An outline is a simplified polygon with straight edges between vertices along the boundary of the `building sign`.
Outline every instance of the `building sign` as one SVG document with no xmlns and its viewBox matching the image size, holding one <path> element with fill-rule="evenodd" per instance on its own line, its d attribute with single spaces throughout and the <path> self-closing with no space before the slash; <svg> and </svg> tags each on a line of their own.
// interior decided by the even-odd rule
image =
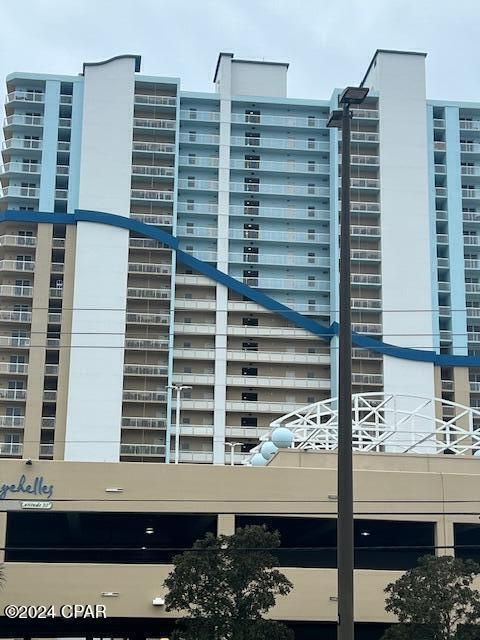
<svg viewBox="0 0 480 640">
<path fill-rule="evenodd" d="M 19 499 L 28 496 L 34 496 L 42 499 L 47 499 L 51 498 L 54 492 L 54 486 L 46 483 L 43 476 L 37 476 L 31 480 L 27 480 L 26 476 L 22 475 L 16 483 L 10 484 L 0 484 L 0 500 L 10 499 L 14 497 L 18 494 Z"/>
</svg>

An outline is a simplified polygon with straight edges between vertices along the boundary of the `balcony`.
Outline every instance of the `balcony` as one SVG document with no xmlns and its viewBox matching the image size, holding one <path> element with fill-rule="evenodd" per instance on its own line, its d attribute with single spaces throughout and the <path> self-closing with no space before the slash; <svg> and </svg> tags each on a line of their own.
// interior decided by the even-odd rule
<svg viewBox="0 0 480 640">
<path fill-rule="evenodd" d="M 446 174 L 446 165 L 444 164 L 435 164 L 434 169 L 435 173 L 438 174 Z"/>
<path fill-rule="evenodd" d="M 382 325 L 378 323 L 352 323 L 352 330 L 358 333 L 365 334 L 382 334 Z"/>
<path fill-rule="evenodd" d="M 0 428 L 24 428 L 25 418 L 24 416 L 20 416 L 0 415 Z"/>
<path fill-rule="evenodd" d="M 24 401 L 26 398 L 26 389 L 22 389 L 16 388 L 17 389 L 4 388 L 0 388 L 0 400 L 17 401 Z"/>
<path fill-rule="evenodd" d="M 129 428 L 138 429 L 166 429 L 166 420 L 162 418 L 150 417 L 122 417 L 121 422 L 122 428 L 131 429 Z"/>
<path fill-rule="evenodd" d="M 441 380 L 441 387 L 442 391 L 451 392 L 455 391 L 454 390 L 454 381 L 452 380 Z"/>
<path fill-rule="evenodd" d="M 480 236 L 474 235 L 464 235 L 464 244 L 467 245 L 480 245 Z"/>
<path fill-rule="evenodd" d="M 125 348 L 128 350 L 140 350 L 144 351 L 153 350 L 159 350 L 168 351 L 169 346 L 168 341 L 163 340 L 159 339 L 145 338 L 126 338 L 125 343 Z"/>
<path fill-rule="evenodd" d="M 167 314 L 145 313 L 141 313 L 127 312 L 126 317 L 126 324 L 151 325 L 168 325 L 171 317 Z"/>
<path fill-rule="evenodd" d="M 450 292 L 451 288 L 450 286 L 450 282 L 444 281 L 439 281 L 438 284 L 438 291 L 441 292 L 447 293 Z"/>
<path fill-rule="evenodd" d="M 230 205 L 230 215 L 237 215 L 242 217 L 247 216 L 257 216 L 261 218 L 308 220 L 312 221 L 317 220 L 329 221 L 330 217 L 330 213 L 328 209 L 321 209 L 317 207 L 306 207 L 302 208 L 288 207 L 275 207 Z"/>
<path fill-rule="evenodd" d="M 6 99 L 6 103 L 15 102 L 39 103 L 43 103 L 45 100 L 45 95 L 43 92 L 31 91 L 16 90 L 7 94 Z"/>
<path fill-rule="evenodd" d="M 480 341 L 480 332 L 475 332 L 468 332 L 467 336 L 468 338 L 468 342 L 475 343 L 479 343 Z"/>
<path fill-rule="evenodd" d="M 37 163 L 20 162 L 12 161 L 0 167 L 0 173 L 7 175 L 10 174 L 19 174 L 40 175 L 40 165 Z"/>
<path fill-rule="evenodd" d="M 366 385 L 383 386 L 383 375 L 379 374 L 372 374 L 352 373 L 352 384 L 359 385 Z"/>
<path fill-rule="evenodd" d="M 218 181 L 214 180 L 184 179 L 179 179 L 178 182 L 179 189 L 195 190 L 208 191 L 218 191 Z"/>
<path fill-rule="evenodd" d="M 71 128 L 72 120 L 69 118 L 59 118 L 59 128 Z"/>
<path fill-rule="evenodd" d="M 380 162 L 379 156 L 375 155 L 364 155 L 353 154 L 351 157 L 351 164 L 354 165 L 370 166 L 376 168 L 379 166 Z M 339 154 L 339 161 L 341 161 L 341 154 Z"/>
<path fill-rule="evenodd" d="M 461 166 L 461 175 L 470 176 L 480 176 L 480 166 Z"/>
<path fill-rule="evenodd" d="M 351 131 L 351 138 L 352 142 L 375 143 L 379 143 L 379 134 L 375 132 L 369 132 Z"/>
<path fill-rule="evenodd" d="M 175 96 L 147 95 L 135 94 L 134 99 L 134 104 L 137 105 L 162 106 L 172 107 L 176 107 L 177 99 Z"/>
<path fill-rule="evenodd" d="M 159 129 L 176 130 L 176 121 L 169 119 L 147 118 L 134 118 L 133 123 L 134 128 L 142 128 L 153 129 L 158 130 Z"/>
<path fill-rule="evenodd" d="M 447 189 L 444 187 L 435 186 L 435 193 L 436 197 L 447 197 Z"/>
<path fill-rule="evenodd" d="M 371 202 L 351 201 L 351 212 L 361 212 L 376 213 L 380 212 L 380 204 L 375 202 Z"/>
<path fill-rule="evenodd" d="M 12 114 L 14 115 L 7 116 L 4 120 L 4 129 L 13 126 L 21 126 L 38 127 L 42 127 L 44 121 L 43 116 L 36 116 L 21 114 Z"/>
<path fill-rule="evenodd" d="M 232 123 L 254 125 L 279 127 L 313 129 L 326 128 L 327 117 L 320 118 L 312 116 L 300 117 L 302 116 L 287 116 L 260 114 L 231 113 L 231 119 Z"/>
<path fill-rule="evenodd" d="M 140 238 L 134 238 L 130 237 L 129 242 L 129 247 L 132 249 L 162 250 L 166 250 L 170 251 L 170 248 L 164 244 L 158 241 L 152 239 Z"/>
<path fill-rule="evenodd" d="M 233 361 L 246 362 L 284 363 L 287 364 L 293 363 L 304 364 L 321 364 L 326 365 L 330 364 L 330 355 L 327 354 L 302 352 L 296 350 L 292 351 L 277 352 L 241 350 L 227 350 L 227 360 Z"/>
<path fill-rule="evenodd" d="M 434 128 L 445 128 L 445 121 L 444 119 L 440 119 L 434 118 L 433 120 L 433 124 Z"/>
<path fill-rule="evenodd" d="M 437 151 L 445 151 L 446 149 L 446 142 L 442 141 L 434 141 L 434 150 Z"/>
<path fill-rule="evenodd" d="M 330 172 L 330 166 L 327 164 L 321 164 L 314 161 L 307 163 L 292 161 L 280 162 L 282 161 L 267 161 L 240 159 L 232 159 L 230 165 L 232 169 L 251 171 L 259 171 L 278 172 L 291 173 L 314 174 L 324 174 L 328 175 Z"/>
<path fill-rule="evenodd" d="M 46 402 L 56 402 L 57 396 L 57 391 L 55 390 L 46 390 L 46 388 L 43 392 L 43 401 Z"/>
<path fill-rule="evenodd" d="M 356 285 L 379 286 L 381 285 L 381 275 L 377 274 L 366 274 L 353 273 L 351 276 L 351 283 Z"/>
<path fill-rule="evenodd" d="M 59 370 L 59 365 L 57 364 L 45 364 L 45 376 L 58 376 Z"/>
<path fill-rule="evenodd" d="M 121 456 L 136 457 L 165 457 L 165 445 L 143 444 L 129 444 L 121 443 L 120 454 Z"/>
<path fill-rule="evenodd" d="M 226 375 L 226 385 L 233 386 L 263 388 L 302 389 L 317 389 L 330 390 L 330 379 L 323 379 L 318 377 L 314 378 L 280 377 L 244 376 Z"/>
<path fill-rule="evenodd" d="M 323 290 L 328 291 L 330 287 L 330 281 L 326 279 L 324 280 L 317 279 L 311 280 L 306 279 L 284 278 L 270 278 L 248 277 L 244 277 L 242 281 L 249 287 L 270 290 L 305 291 L 314 290 Z M 272 262 L 272 264 L 277 264 L 279 263 Z"/>
<path fill-rule="evenodd" d="M 60 152 L 70 152 L 70 142 L 66 141 L 61 141 L 59 140 L 57 144 L 57 150 Z"/>
<path fill-rule="evenodd" d="M 0 310 L 0 322 L 31 323 L 32 312 L 22 311 Z"/>
<path fill-rule="evenodd" d="M 281 184 L 243 183 L 230 182 L 230 190 L 233 192 L 265 194 L 287 196 L 320 197 L 328 198 L 330 194 L 330 188 L 326 187 L 303 185 Z"/>
<path fill-rule="evenodd" d="M 351 257 L 352 261 L 363 261 L 367 262 L 374 261 L 379 261 L 381 258 L 381 250 L 359 249 L 351 249 Z"/>
<path fill-rule="evenodd" d="M 213 463 L 213 453 L 209 451 L 180 450 L 179 454 L 179 458 L 180 462 L 187 463 Z"/>
<path fill-rule="evenodd" d="M 352 109 L 352 115 L 354 119 L 379 119 L 379 112 L 378 110 L 358 108 L 359 109 Z"/>
<path fill-rule="evenodd" d="M 181 120 L 195 121 L 212 122 L 219 122 L 220 118 L 220 111 L 206 111 L 194 109 L 180 109 L 180 116 Z"/>
<path fill-rule="evenodd" d="M 13 149 L 14 150 L 31 150 L 40 151 L 42 148 L 42 140 L 35 140 L 16 138 L 8 138 L 3 142 L 2 147 L 5 150 Z"/>
<path fill-rule="evenodd" d="M 123 402 L 151 402 L 166 403 L 166 392 L 140 390 L 123 390 Z"/>
<path fill-rule="evenodd" d="M 163 377 L 168 375 L 168 367 L 166 366 L 147 365 L 133 364 L 124 364 L 124 374 L 127 376 L 140 376 Z"/>
<path fill-rule="evenodd" d="M 231 136 L 231 146 L 235 147 L 249 147 L 286 150 L 319 151 L 329 151 L 329 142 L 297 139 L 281 138 L 276 138 L 264 136 L 263 137 Z"/>
<path fill-rule="evenodd" d="M 190 298 L 176 298 L 175 303 L 175 309 L 182 310 L 184 309 L 189 310 L 207 310 L 216 311 L 216 300 L 211 300 L 201 299 L 197 300 Z"/>
<path fill-rule="evenodd" d="M 480 392 L 480 381 L 470 381 L 470 391 L 476 393 Z"/>
<path fill-rule="evenodd" d="M 241 253 L 229 253 L 229 261 L 232 263 L 265 264 L 295 266 L 317 266 L 330 267 L 330 259 L 328 256 L 324 257 L 317 256 L 315 257 L 287 255 L 271 254 Z"/>
<path fill-rule="evenodd" d="M 462 198 L 467 199 L 480 199 L 480 189 L 467 189 L 463 188 L 462 191 Z"/>
<path fill-rule="evenodd" d="M 8 336 L 0 335 L 0 346 L 4 347 L 21 348 L 29 348 L 30 344 L 30 337 L 13 337 Z"/>
<path fill-rule="evenodd" d="M 41 427 L 47 429 L 51 429 L 55 428 L 55 417 L 51 416 L 47 417 L 45 416 L 41 418 Z"/>
<path fill-rule="evenodd" d="M 185 253 L 189 254 L 198 259 L 207 262 L 217 262 L 217 254 L 215 251 L 193 250 L 186 250 L 185 248 Z"/>
<path fill-rule="evenodd" d="M 128 287 L 127 292 L 127 297 L 133 299 L 170 299 L 170 289 L 139 288 L 134 288 Z"/>
<path fill-rule="evenodd" d="M 183 143 L 202 145 L 209 146 L 211 145 L 218 146 L 220 141 L 219 135 L 215 134 L 184 133 L 180 133 L 180 142 Z"/>
<path fill-rule="evenodd" d="M 180 166 L 190 166 L 210 168 L 218 168 L 219 164 L 219 157 L 202 157 L 194 155 L 188 156 L 179 156 L 179 162 Z"/>
<path fill-rule="evenodd" d="M 174 198 L 174 192 L 167 190 L 149 190 L 131 189 L 131 199 L 136 200 L 145 201 L 143 200 L 152 201 L 166 201 L 171 202 Z"/>
<path fill-rule="evenodd" d="M 480 131 L 480 121 L 478 120 L 472 120 L 460 119 L 459 122 L 459 129 Z"/>
<path fill-rule="evenodd" d="M 177 209 L 179 213 L 185 213 L 189 214 L 194 213 L 216 215 L 218 211 L 218 205 L 209 203 L 194 203 L 178 202 Z"/>
<path fill-rule="evenodd" d="M 131 273 L 156 274 L 161 275 L 171 275 L 171 266 L 166 264 L 144 263 L 139 263 L 129 262 L 128 267 L 128 272 Z"/>
<path fill-rule="evenodd" d="M 292 327 L 283 327 L 263 325 L 257 326 L 229 325 L 227 329 L 227 334 L 230 336 L 243 336 L 247 337 L 260 336 L 270 337 L 293 338 L 311 338 L 311 334 L 305 330 Z M 213 331 L 210 333 L 214 333 L 215 327 L 212 327 Z"/>
<path fill-rule="evenodd" d="M 0 362 L 0 374 L 28 375 L 28 364 L 26 363 Z"/>
<path fill-rule="evenodd" d="M 177 226 L 177 236 L 182 236 L 189 237 L 187 236 L 200 237 L 205 237 L 216 238 L 218 234 L 217 227 L 197 227 L 191 226 L 187 227 L 181 226 Z"/>
<path fill-rule="evenodd" d="M 172 215 L 161 214 L 139 213 L 130 213 L 130 219 L 139 221 L 146 224 L 161 226 L 172 226 L 173 219 Z"/>
<path fill-rule="evenodd" d="M 0 271 L 9 272 L 27 272 L 32 273 L 35 269 L 35 264 L 33 261 L 13 260 L 0 260 Z"/>
<path fill-rule="evenodd" d="M 0 194 L 0 198 L 15 198 L 38 199 L 40 196 L 40 189 L 35 187 L 8 186 L 2 188 L 2 192 Z"/>
<path fill-rule="evenodd" d="M 279 414 L 281 415 L 298 409 L 306 403 L 299 402 L 295 403 L 291 402 L 277 402 L 255 401 L 244 401 L 226 400 L 226 410 L 230 412 L 255 413 L 274 414 Z M 185 401 L 182 402 L 182 407 L 186 409 Z"/>
<path fill-rule="evenodd" d="M 133 153 L 143 153 L 168 154 L 173 155 L 175 152 L 175 145 L 173 144 L 154 142 L 137 141 L 133 141 L 132 145 L 132 149 Z"/>
<path fill-rule="evenodd" d="M 22 443 L 0 442 L 0 456 L 20 457 L 22 455 L 23 445 Z"/>
<path fill-rule="evenodd" d="M 172 167 L 159 166 L 141 165 L 132 165 L 132 174 L 135 178 L 137 176 L 148 177 L 152 177 L 173 178 L 175 174 L 174 168 Z"/>
<path fill-rule="evenodd" d="M 360 298 L 352 298 L 351 303 L 352 309 L 359 310 L 380 310 L 382 306 L 382 300 L 378 299 Z"/>
<path fill-rule="evenodd" d="M 63 296 L 63 288 L 61 287 L 57 287 L 53 288 L 53 287 L 49 289 L 49 294 L 51 298 L 62 298 Z"/>
<path fill-rule="evenodd" d="M 14 297 L 33 298 L 33 286 L 1 285 L 0 286 L 0 296 L 10 297 Z"/>
<path fill-rule="evenodd" d="M 323 233 L 312 231 L 301 232 L 289 231 L 270 231 L 251 229 L 230 229 L 229 234 L 231 239 L 245 240 L 252 239 L 257 239 L 263 241 L 284 242 L 288 244 L 293 242 L 304 243 L 316 243 L 329 245 L 331 236 L 327 233 Z"/>
<path fill-rule="evenodd" d="M 480 153 L 480 144 L 476 143 L 462 143 L 461 141 L 460 146 L 460 151 L 466 153 L 473 153 L 477 154 Z"/>
</svg>

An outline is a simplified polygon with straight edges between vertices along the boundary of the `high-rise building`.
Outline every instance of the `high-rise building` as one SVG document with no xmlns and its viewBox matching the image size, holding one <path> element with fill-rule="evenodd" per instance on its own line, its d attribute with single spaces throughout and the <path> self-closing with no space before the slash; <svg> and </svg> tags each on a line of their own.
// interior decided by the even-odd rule
<svg viewBox="0 0 480 640">
<path fill-rule="evenodd" d="M 287 64 L 236 59 L 231 53 L 220 53 L 214 77 L 214 93 L 183 91 L 179 79 L 141 75 L 139 56 L 120 56 L 101 63 L 87 63 L 78 77 L 15 73 L 7 77 L 0 211 L 0 456 L 84 461 L 169 461 L 174 459 L 177 415 L 181 426 L 179 461 L 229 463 L 232 448 L 238 462 L 268 429 L 271 422 L 289 411 L 336 395 L 338 340 L 339 132 L 326 128 L 327 117 L 337 105 L 338 89 L 327 100 L 304 100 L 286 97 Z M 353 392 L 381 391 L 402 396 L 439 397 L 473 407 L 480 406 L 480 360 L 475 349 L 479 339 L 480 107 L 474 104 L 426 100 L 424 53 L 378 50 L 362 82 L 371 89 L 365 102 L 352 112 L 352 230 Z"/>
</svg>

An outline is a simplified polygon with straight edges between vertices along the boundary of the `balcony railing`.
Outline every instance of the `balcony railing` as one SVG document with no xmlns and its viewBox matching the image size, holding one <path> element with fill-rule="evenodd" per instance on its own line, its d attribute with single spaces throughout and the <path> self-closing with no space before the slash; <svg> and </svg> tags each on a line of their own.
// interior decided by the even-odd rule
<svg viewBox="0 0 480 640">
<path fill-rule="evenodd" d="M 127 324 L 153 325 L 162 324 L 169 324 L 170 318 L 169 314 L 142 313 L 127 312 L 126 316 L 126 320 Z"/>
<path fill-rule="evenodd" d="M 159 339 L 143 338 L 127 338 L 125 341 L 125 348 L 131 350 L 168 350 L 169 346 L 168 341 L 163 340 Z"/>
<path fill-rule="evenodd" d="M 134 200 L 152 200 L 173 201 L 174 197 L 174 192 L 165 190 L 164 191 L 131 189 L 131 198 Z"/>
<path fill-rule="evenodd" d="M 152 274 L 167 275 L 171 274 L 171 266 L 166 264 L 144 263 L 136 263 L 130 262 L 128 265 L 128 271 L 131 273 L 139 273 Z"/>
<path fill-rule="evenodd" d="M 175 145 L 166 143 L 137 141 L 133 141 L 132 148 L 133 152 L 146 152 L 151 153 L 174 154 L 175 152 Z"/>
<path fill-rule="evenodd" d="M 468 199 L 479 199 L 480 197 L 480 189 L 462 189 L 462 197 Z"/>
<path fill-rule="evenodd" d="M 137 288 L 129 287 L 127 290 L 127 298 L 153 299 L 170 299 L 170 289 L 148 288 Z"/>
<path fill-rule="evenodd" d="M 151 95 L 135 94 L 134 99 L 134 103 L 141 105 L 163 106 L 176 107 L 177 98 L 173 96 L 161 96 Z"/>
<path fill-rule="evenodd" d="M 25 198 L 38 199 L 40 196 L 40 189 L 35 187 L 8 186 L 3 188 L 1 194 L 0 192 L 0 197 L 19 198 Z"/>
<path fill-rule="evenodd" d="M 25 416 L 20 416 L 0 415 L 0 427 L 10 427 L 24 428 Z"/>
<path fill-rule="evenodd" d="M 166 428 L 166 420 L 162 418 L 150 417 L 122 417 L 121 424 L 122 428 L 147 429 L 162 429 Z"/>
<path fill-rule="evenodd" d="M 155 166 L 143 165 L 132 165 L 132 175 L 135 176 L 160 177 L 169 177 L 173 178 L 175 174 L 174 167 Z"/>
<path fill-rule="evenodd" d="M 476 143 L 460 143 L 460 150 L 461 152 L 472 153 L 480 153 L 480 144 Z"/>
<path fill-rule="evenodd" d="M 165 445 L 143 444 L 131 444 L 121 443 L 120 455 L 124 456 L 143 457 L 165 457 Z"/>
<path fill-rule="evenodd" d="M 157 250 L 170 250 L 170 248 L 164 244 L 158 241 L 152 239 L 140 238 L 132 238 L 132 236 L 129 240 L 129 244 L 130 248 L 140 249 Z"/>
<path fill-rule="evenodd" d="M 168 375 L 168 367 L 164 366 L 149 365 L 129 364 L 124 364 L 124 375 L 145 376 L 152 376 L 156 377 Z"/>
<path fill-rule="evenodd" d="M 0 322 L 8 322 L 31 323 L 32 313 L 27 311 L 18 311 L 4 310 L 0 310 Z"/>
<path fill-rule="evenodd" d="M 253 229 L 230 229 L 229 234 L 230 238 L 242 240 L 247 239 L 256 239 L 264 241 L 280 241 L 289 243 L 292 242 L 315 243 L 329 244 L 330 240 L 329 234 L 325 233 L 312 232 L 280 231 L 269 231 Z"/>
<path fill-rule="evenodd" d="M 215 215 L 218 210 L 218 204 L 202 203 L 194 203 L 178 202 L 177 208 L 179 213 L 198 213 Z"/>
<path fill-rule="evenodd" d="M 259 125 L 285 127 L 297 127 L 309 129 L 322 128 L 326 127 L 327 118 L 309 117 L 271 115 L 261 114 L 231 113 L 231 120 L 233 123 L 254 125 Z"/>
<path fill-rule="evenodd" d="M 480 176 L 480 166 L 461 166 L 461 175 L 474 176 Z"/>
<path fill-rule="evenodd" d="M 16 388 L 17 389 L 4 388 L 0 388 L 0 400 L 18 401 L 22 401 L 26 399 L 26 389 L 22 389 Z"/>
<path fill-rule="evenodd" d="M 181 166 L 192 166 L 214 168 L 218 168 L 219 164 L 219 157 L 202 157 L 194 155 L 185 156 L 183 155 L 179 157 L 179 162 Z"/>
<path fill-rule="evenodd" d="M 18 443 L 0 442 L 0 456 L 22 456 L 23 445 L 22 443 Z"/>
<path fill-rule="evenodd" d="M 253 193 L 259 193 L 276 195 L 329 197 L 330 193 L 330 189 L 326 187 L 302 185 L 278 184 L 248 183 L 240 183 L 230 182 L 230 190 L 234 192 Z"/>
<path fill-rule="evenodd" d="M 480 121 L 478 120 L 472 120 L 460 119 L 459 121 L 459 125 L 460 129 L 471 130 L 476 130 L 480 131 Z"/>
<path fill-rule="evenodd" d="M 134 118 L 133 125 L 136 128 L 145 128 L 162 129 L 175 130 L 176 126 L 176 121 L 168 119 L 148 118 Z"/>
<path fill-rule="evenodd" d="M 17 260 L 0 260 L 0 271 L 25 272 L 33 272 L 35 269 L 35 262 L 31 261 Z"/>
<path fill-rule="evenodd" d="M 33 286 L 1 285 L 0 286 L 0 295 L 11 297 L 22 297 L 31 298 L 33 295 Z"/>
<path fill-rule="evenodd" d="M 351 212 L 371 212 L 373 213 L 380 212 L 380 204 L 375 202 L 371 202 L 351 201 Z"/>
<path fill-rule="evenodd" d="M 356 373 L 352 373 L 352 384 L 363 385 L 383 385 L 383 376 L 380 374 L 370 374 Z"/>
<path fill-rule="evenodd" d="M 276 219 L 279 218 L 313 220 L 324 220 L 328 221 L 331 217 L 328 209 L 323 209 L 316 206 L 302 208 L 286 207 L 245 206 L 237 205 L 230 205 L 230 212 L 232 215 L 247 216 L 256 216 Z"/>
<path fill-rule="evenodd" d="M 163 392 L 140 390 L 123 390 L 123 400 L 127 402 L 166 402 L 166 394 L 167 393 Z"/>
<path fill-rule="evenodd" d="M 313 256 L 311 257 L 305 256 L 295 256 L 275 254 L 267 255 L 269 254 L 240 253 L 230 253 L 229 258 L 230 262 L 256 264 L 290 265 L 301 266 L 321 266 L 328 267 L 330 264 L 330 257 Z"/>
<path fill-rule="evenodd" d="M 7 374 L 24 375 L 28 374 L 28 363 L 10 362 L 0 362 L 0 374 Z"/>
<path fill-rule="evenodd" d="M 43 126 L 43 116 L 36 116 L 21 114 L 14 114 L 9 116 L 4 119 L 4 127 L 6 127 L 18 125 L 39 127 Z"/>
<path fill-rule="evenodd" d="M 140 221 L 146 224 L 156 225 L 163 226 L 172 226 L 173 219 L 172 215 L 162 214 L 136 213 L 131 213 L 130 216 L 131 219 Z"/>
<path fill-rule="evenodd" d="M 16 90 L 7 94 L 6 98 L 6 102 L 11 102 L 15 101 L 24 102 L 39 103 L 43 103 L 45 99 L 45 95 L 43 92 L 29 91 L 20 90 Z"/>
<path fill-rule="evenodd" d="M 180 112 L 180 118 L 183 120 L 196 121 L 219 122 L 220 118 L 220 112 L 216 111 L 205 111 L 194 109 L 187 109 L 189 110 L 182 109 Z"/>
<path fill-rule="evenodd" d="M 40 165 L 37 163 L 20 162 L 12 161 L 0 167 L 0 173 L 5 174 L 11 173 L 15 173 L 40 174 Z"/>
<path fill-rule="evenodd" d="M 180 133 L 180 142 L 183 143 L 195 144 L 206 145 L 213 145 L 218 146 L 220 140 L 219 135 L 213 134 L 186 133 L 185 133 Z"/>
<path fill-rule="evenodd" d="M 42 150 L 42 140 L 35 140 L 16 138 L 8 138 L 3 142 L 2 147 L 4 149 L 9 149 L 32 150 Z"/>
<path fill-rule="evenodd" d="M 0 346 L 6 347 L 21 348 L 28 348 L 30 345 L 30 338 L 26 337 L 5 336 L 1 335 L 0 338 Z"/>
<path fill-rule="evenodd" d="M 352 273 L 351 276 L 351 283 L 361 285 L 359 284 L 368 285 L 381 285 L 381 275 L 375 274 L 366 274 Z"/>
<path fill-rule="evenodd" d="M 282 138 L 276 138 L 264 136 L 260 137 L 236 136 L 231 136 L 231 146 L 250 147 L 260 147 L 274 149 L 314 151 L 329 151 L 329 142 L 309 140 Z"/>
<path fill-rule="evenodd" d="M 232 169 L 246 170 L 249 171 L 253 170 L 290 173 L 307 173 L 318 174 L 323 173 L 328 174 L 330 170 L 329 164 L 321 164 L 314 161 L 310 163 L 291 161 L 267 161 L 240 159 L 232 159 L 230 164 Z"/>
<path fill-rule="evenodd" d="M 218 181 L 212 180 L 186 179 L 179 179 L 178 184 L 180 189 L 204 190 L 213 191 L 218 191 Z"/>
</svg>

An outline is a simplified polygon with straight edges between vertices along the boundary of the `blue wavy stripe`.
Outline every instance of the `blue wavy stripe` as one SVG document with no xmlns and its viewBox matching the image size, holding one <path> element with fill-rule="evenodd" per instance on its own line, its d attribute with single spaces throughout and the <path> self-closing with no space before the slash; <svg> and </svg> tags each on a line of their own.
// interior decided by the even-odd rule
<svg viewBox="0 0 480 640">
<path fill-rule="evenodd" d="M 77 210 L 72 214 L 9 210 L 0 213 L 0 221 L 13 221 L 38 223 L 75 224 L 82 221 L 109 225 L 133 231 L 141 235 L 164 243 L 176 252 L 177 260 L 190 267 L 194 270 L 223 285 L 267 309 L 285 318 L 290 322 L 328 341 L 339 333 L 339 324 L 335 322 L 328 326 L 323 325 L 293 310 L 263 293 L 246 285 L 227 274 L 179 249 L 178 239 L 162 230 L 141 222 L 113 214 L 84 210 Z M 480 356 L 460 356 L 441 354 L 431 351 L 397 346 L 352 332 L 352 344 L 383 355 L 414 361 L 431 363 L 442 366 L 480 367 Z"/>
</svg>

